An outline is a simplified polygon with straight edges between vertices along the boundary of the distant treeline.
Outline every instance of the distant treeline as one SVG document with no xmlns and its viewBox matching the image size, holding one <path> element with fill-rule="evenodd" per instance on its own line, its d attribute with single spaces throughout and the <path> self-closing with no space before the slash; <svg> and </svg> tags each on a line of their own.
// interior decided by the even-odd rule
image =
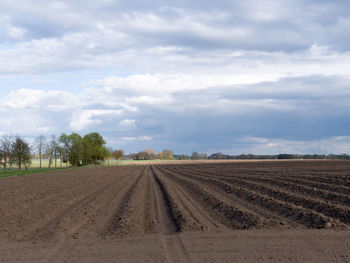
<svg viewBox="0 0 350 263">
<path fill-rule="evenodd" d="M 199 154 L 195 152 L 192 156 L 184 155 L 175 155 L 176 159 L 204 159 L 217 160 L 228 159 L 247 160 L 254 159 L 258 160 L 269 159 L 333 159 L 350 160 L 350 155 L 346 154 L 327 154 L 329 155 L 321 154 L 289 154 L 285 153 L 276 155 L 259 155 L 251 154 L 229 155 L 218 152 L 208 156 L 205 154 Z"/>
<path fill-rule="evenodd" d="M 137 153 L 132 153 L 124 157 L 127 159 L 140 160 L 157 160 L 155 159 L 164 160 L 172 160 L 176 159 L 174 156 L 173 152 L 170 150 L 166 149 L 160 152 L 156 153 L 157 152 L 153 149 L 151 149 L 149 148 Z"/>
<path fill-rule="evenodd" d="M 276 155 L 261 155 L 249 154 L 231 155 L 220 153 L 220 152 L 209 155 L 205 153 L 192 152 L 192 155 L 182 154 L 173 154 L 173 152 L 169 150 L 165 150 L 161 152 L 157 153 L 152 149 L 147 149 L 138 153 L 133 153 L 125 156 L 126 159 L 141 160 L 171 159 L 180 160 L 226 160 L 224 159 L 233 160 L 253 160 L 276 159 L 333 159 L 350 160 L 350 155 L 344 154 L 338 154 L 340 155 L 332 154 L 325 155 L 323 154 L 304 154 L 306 155 L 298 154 L 289 154 L 285 153 Z"/>
</svg>

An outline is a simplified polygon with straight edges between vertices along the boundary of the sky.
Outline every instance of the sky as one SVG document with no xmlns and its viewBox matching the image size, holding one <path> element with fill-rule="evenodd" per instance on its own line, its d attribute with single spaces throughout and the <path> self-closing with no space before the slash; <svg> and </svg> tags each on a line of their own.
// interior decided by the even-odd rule
<svg viewBox="0 0 350 263">
<path fill-rule="evenodd" d="M 178 154 L 197 152 L 236 154 L 247 153 L 262 154 L 295 153 L 350 153 L 350 2 L 346 0 L 247 0 L 243 1 L 231 0 L 210 1 L 204 0 L 155 0 L 151 1 L 95 0 L 46 1 L 42 0 L 0 0 L 0 136 L 11 133 L 30 138 L 37 136 L 77 132 L 83 135 L 90 132 L 99 132 L 111 147 L 121 149 L 128 153 L 150 148 L 160 151 L 167 148 Z"/>
</svg>

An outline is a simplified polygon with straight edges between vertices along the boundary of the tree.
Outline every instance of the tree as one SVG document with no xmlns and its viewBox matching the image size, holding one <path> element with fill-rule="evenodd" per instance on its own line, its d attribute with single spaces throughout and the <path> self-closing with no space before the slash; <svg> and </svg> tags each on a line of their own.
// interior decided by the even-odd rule
<svg viewBox="0 0 350 263">
<path fill-rule="evenodd" d="M 45 151 L 46 145 L 46 137 L 43 135 L 39 135 L 41 136 L 36 137 L 34 143 L 35 146 L 38 152 L 40 163 L 40 168 L 42 168 L 42 155 Z"/>
<path fill-rule="evenodd" d="M 19 170 L 21 170 L 22 165 L 24 165 L 26 169 L 31 164 L 30 157 L 31 159 L 29 144 L 19 137 L 18 136 L 15 140 L 15 141 L 12 146 L 12 154 L 17 165 Z"/>
<path fill-rule="evenodd" d="M 199 160 L 201 156 L 200 155 L 198 152 L 193 152 L 191 158 L 191 159 L 195 160 Z"/>
<path fill-rule="evenodd" d="M 210 159 L 229 159 L 229 156 L 221 153 L 222 152 L 218 152 L 218 153 L 211 154 L 209 158 Z"/>
<path fill-rule="evenodd" d="M 129 156 L 131 159 L 136 160 L 137 160 L 137 153 L 130 153 Z"/>
<path fill-rule="evenodd" d="M 107 151 L 106 153 L 106 157 L 108 161 L 108 165 L 110 165 L 110 161 L 113 156 L 113 149 L 110 147 L 106 147 L 106 151 Z"/>
<path fill-rule="evenodd" d="M 164 160 L 165 159 L 164 154 L 163 152 L 159 152 L 157 155 L 157 159 Z"/>
<path fill-rule="evenodd" d="M 61 162 L 66 163 L 66 166 L 68 166 L 69 160 L 70 147 L 70 143 L 69 136 L 64 133 L 59 137 L 59 139 L 58 140 L 61 145 L 60 148 L 62 152 L 61 154 L 61 158 L 62 158 Z"/>
<path fill-rule="evenodd" d="M 75 133 L 71 133 L 73 134 L 69 135 L 70 146 L 69 159 L 70 163 L 74 166 L 77 166 L 82 165 L 83 153 L 83 145 L 82 138 L 79 134 Z"/>
<path fill-rule="evenodd" d="M 3 162 L 4 155 L 3 151 L 0 147 L 0 165 L 3 165 L 4 167 L 5 164 L 4 160 Z"/>
<path fill-rule="evenodd" d="M 174 159 L 173 152 L 170 150 L 166 149 L 164 150 L 163 151 L 163 155 L 164 155 L 163 159 L 168 160 Z"/>
<path fill-rule="evenodd" d="M 179 160 L 187 160 L 191 159 L 191 157 L 185 154 L 180 154 L 182 155 L 173 156 L 175 157 Z"/>
<path fill-rule="evenodd" d="M 64 148 L 58 143 L 57 142 L 56 151 L 57 152 L 60 162 L 60 167 L 62 167 L 62 161 L 64 157 L 65 153 Z M 57 156 L 56 159 L 57 161 Z"/>
<path fill-rule="evenodd" d="M 4 136 L 0 141 L 0 147 L 2 158 L 2 164 L 5 171 L 7 169 L 7 165 L 10 164 L 10 167 L 13 161 L 12 154 L 12 147 L 14 140 L 13 136 L 12 135 L 8 136 Z"/>
<path fill-rule="evenodd" d="M 278 159 L 295 159 L 296 157 L 296 155 L 295 154 L 291 154 L 283 153 L 285 154 L 280 154 L 278 155 Z"/>
<path fill-rule="evenodd" d="M 113 151 L 112 155 L 115 159 L 119 161 L 121 159 L 124 157 L 124 151 L 122 150 L 116 150 L 114 151 Z"/>
<path fill-rule="evenodd" d="M 75 133 L 70 134 L 72 135 L 67 135 L 63 133 L 59 138 L 59 143 L 60 141 L 63 145 L 64 151 L 66 152 L 67 162 L 69 159 L 69 162 L 74 166 L 80 166 L 83 158 L 83 149 L 84 151 L 83 145 L 82 138 L 79 134 Z"/>
<path fill-rule="evenodd" d="M 208 155 L 206 153 L 202 153 L 201 155 L 200 153 L 200 159 L 205 160 L 209 159 L 208 158 Z"/>
<path fill-rule="evenodd" d="M 141 152 L 135 153 L 131 153 L 130 156 L 133 160 L 149 160 L 149 156 L 148 153 L 147 153 L 143 151 Z"/>
<path fill-rule="evenodd" d="M 107 148 L 104 146 L 106 143 L 103 138 L 99 133 L 93 132 L 95 133 L 90 133 L 84 136 L 83 141 L 82 139 L 83 147 L 83 165 L 92 164 L 99 164 L 99 162 L 104 160 L 107 157 L 108 153 Z"/>
<path fill-rule="evenodd" d="M 147 153 L 150 160 L 154 160 L 156 158 L 156 154 L 154 149 L 148 148 L 143 151 Z"/>
<path fill-rule="evenodd" d="M 57 166 L 57 153 L 58 153 L 60 149 L 59 150 L 59 145 L 55 135 L 52 135 L 50 141 L 47 145 L 46 149 L 46 153 L 49 157 L 49 168 L 51 168 L 53 160 L 54 158 L 55 162 L 55 169 Z"/>
<path fill-rule="evenodd" d="M 69 160 L 70 163 L 74 166 L 93 164 L 98 164 L 105 159 L 108 155 L 108 150 L 105 146 L 105 141 L 102 136 L 97 132 L 86 134 L 83 138 L 78 134 L 73 132 L 70 136 L 63 133 L 59 138 L 59 141 L 62 145 L 61 150 L 64 154 L 65 161 Z"/>
</svg>

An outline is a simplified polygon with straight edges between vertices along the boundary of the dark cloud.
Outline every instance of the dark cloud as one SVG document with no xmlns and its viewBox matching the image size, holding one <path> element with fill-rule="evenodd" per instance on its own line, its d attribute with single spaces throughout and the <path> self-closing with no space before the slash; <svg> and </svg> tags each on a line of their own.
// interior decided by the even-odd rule
<svg viewBox="0 0 350 263">
<path fill-rule="evenodd" d="M 349 83 L 338 86 L 331 84 L 341 82 L 339 77 L 311 76 L 310 77 L 281 79 L 280 81 L 247 86 L 237 91 L 234 87 L 219 87 L 196 91 L 180 91 L 173 94 L 176 104 L 168 105 L 160 110 L 151 106 L 139 105 L 141 113 L 135 116 L 137 125 L 139 129 L 138 133 L 161 134 L 162 143 L 175 150 L 188 152 L 194 149 L 204 151 L 208 149 L 228 149 L 241 138 L 248 135 L 253 137 L 270 139 L 277 138 L 294 141 L 301 140 L 309 141 L 320 140 L 334 136 L 346 136 L 350 128 L 350 120 L 347 121 L 350 111 L 349 104 L 339 105 L 340 97 L 345 101 L 350 101 L 350 94 L 346 91 Z M 224 99 L 233 101 L 232 108 L 220 109 L 220 102 Z M 298 88 L 293 90 L 293 86 L 303 86 L 303 90 Z M 275 106 L 271 107 L 269 100 L 273 100 Z M 264 87 L 271 87 L 263 93 Z M 331 89 L 337 90 L 335 95 Z M 241 106 L 235 107 L 236 102 Z M 151 122 L 150 126 L 144 125 Z"/>
</svg>

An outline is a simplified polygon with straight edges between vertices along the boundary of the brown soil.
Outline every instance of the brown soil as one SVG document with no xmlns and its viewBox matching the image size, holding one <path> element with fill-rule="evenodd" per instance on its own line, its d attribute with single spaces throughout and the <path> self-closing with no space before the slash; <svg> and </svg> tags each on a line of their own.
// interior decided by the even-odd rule
<svg viewBox="0 0 350 263">
<path fill-rule="evenodd" d="M 268 162 L 204 162 L 149 164 L 138 166 L 108 167 L 75 170 L 0 179 L 0 262 L 112 262 L 119 261 L 142 262 L 156 262 L 273 261 L 328 262 L 333 260 L 345 262 L 350 261 L 350 161 L 293 161 Z"/>
</svg>

